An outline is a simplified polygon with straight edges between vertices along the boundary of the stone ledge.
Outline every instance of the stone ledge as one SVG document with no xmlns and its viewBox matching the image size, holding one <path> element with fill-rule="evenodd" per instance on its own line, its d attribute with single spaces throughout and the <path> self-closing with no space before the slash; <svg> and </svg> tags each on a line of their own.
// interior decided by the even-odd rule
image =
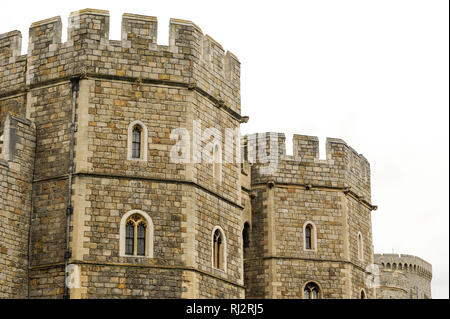
<svg viewBox="0 0 450 319">
<path fill-rule="evenodd" d="M 88 14 L 99 15 L 108 16 L 109 18 L 109 12 L 108 10 L 104 10 L 85 8 L 87 9 L 84 9 L 76 11 L 70 13 L 70 17 L 77 16 L 84 14 Z"/>
<path fill-rule="evenodd" d="M 0 158 L 0 165 L 5 167 L 8 168 L 9 168 L 9 165 L 7 161 L 3 159 Z"/>
<path fill-rule="evenodd" d="M 21 32 L 17 30 L 14 30 L 12 31 L 0 34 L 0 39 L 4 39 L 9 37 L 20 36 L 21 36 Z"/>
<path fill-rule="evenodd" d="M 50 18 L 43 20 L 35 22 L 31 24 L 30 28 L 34 28 L 37 27 L 42 26 L 53 23 L 61 23 L 61 19 L 60 16 L 55 16 L 57 17 Z"/>
<path fill-rule="evenodd" d="M 123 14 L 123 18 L 127 18 L 135 20 L 148 21 L 153 22 L 157 22 L 157 17 L 151 16 L 147 16 L 135 14 L 125 13 Z"/>
</svg>

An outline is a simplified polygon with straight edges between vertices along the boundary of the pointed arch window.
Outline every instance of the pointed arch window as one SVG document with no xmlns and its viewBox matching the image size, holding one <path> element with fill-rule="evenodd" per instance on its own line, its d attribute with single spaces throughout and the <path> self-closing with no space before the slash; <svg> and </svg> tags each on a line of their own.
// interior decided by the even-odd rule
<svg viewBox="0 0 450 319">
<path fill-rule="evenodd" d="M 141 256 L 145 256 L 146 238 L 146 230 L 147 226 L 146 222 L 142 216 L 138 214 L 134 214 L 127 219 L 126 226 L 126 254 L 129 255 Z"/>
<path fill-rule="evenodd" d="M 132 135 L 132 157 L 137 159 L 141 158 L 141 140 L 142 130 L 139 125 L 137 125 L 133 128 Z"/>
<path fill-rule="evenodd" d="M 221 233 L 219 230 L 216 230 L 214 234 L 214 267 L 220 269 L 222 268 L 223 259 L 222 255 L 223 249 L 223 241 Z"/>
<path fill-rule="evenodd" d="M 146 126 L 143 122 L 136 120 L 129 124 L 128 129 L 128 135 L 127 158 L 128 160 L 143 161 L 147 161 L 148 145 L 148 131 Z"/>
<path fill-rule="evenodd" d="M 132 256 L 153 258 L 153 224 L 151 218 L 144 212 L 138 210 L 134 210 L 124 214 L 121 220 L 120 233 L 120 256 L 127 257 Z"/>
<path fill-rule="evenodd" d="M 311 250 L 312 248 L 312 229 L 311 225 L 307 225 L 305 229 L 305 233 L 306 249 Z"/>
<path fill-rule="evenodd" d="M 320 299 L 321 297 L 321 292 L 319 287 L 316 283 L 312 282 L 310 282 L 306 284 L 303 290 L 303 298 L 306 299 Z"/>
<path fill-rule="evenodd" d="M 317 250 L 316 240 L 317 238 L 316 229 L 315 225 L 311 222 L 306 222 L 304 225 L 303 231 L 304 233 L 303 238 L 304 246 L 304 250 L 308 250 L 313 251 Z"/>
<path fill-rule="evenodd" d="M 223 230 L 219 227 L 215 227 L 213 231 L 212 240 L 212 264 L 213 268 L 221 270 L 226 271 L 226 241 L 225 236 Z"/>
</svg>

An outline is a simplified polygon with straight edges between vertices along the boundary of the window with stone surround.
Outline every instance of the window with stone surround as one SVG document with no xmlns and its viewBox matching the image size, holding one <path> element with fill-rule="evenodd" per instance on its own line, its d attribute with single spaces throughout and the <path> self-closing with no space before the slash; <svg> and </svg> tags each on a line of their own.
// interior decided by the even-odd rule
<svg viewBox="0 0 450 319">
<path fill-rule="evenodd" d="M 133 210 L 128 212 L 122 216 L 120 227 L 120 256 L 125 257 L 146 257 L 153 258 L 153 224 L 151 219 L 145 211 Z"/>
<path fill-rule="evenodd" d="M 132 132 L 132 157 L 133 159 L 137 158 L 141 158 L 141 141 L 142 129 L 139 125 L 135 125 Z"/>
<path fill-rule="evenodd" d="M 224 271 L 226 271 L 226 240 L 225 235 L 223 229 L 217 226 L 213 229 L 212 236 L 212 264 L 213 268 Z"/>
<path fill-rule="evenodd" d="M 366 294 L 364 290 L 365 289 L 361 289 L 360 294 L 360 299 L 366 299 Z"/>
<path fill-rule="evenodd" d="M 316 229 L 315 225 L 311 222 L 307 222 L 304 224 L 303 231 L 304 235 L 303 238 L 304 246 L 304 250 L 312 251 L 316 251 L 317 250 L 317 246 L 316 242 L 317 240 Z"/>
<path fill-rule="evenodd" d="M 143 161 L 147 161 L 148 145 L 148 131 L 146 126 L 142 121 L 136 120 L 129 124 L 128 128 L 127 155 L 127 160 Z"/>
<path fill-rule="evenodd" d="M 303 291 L 303 299 L 320 299 L 321 297 L 321 292 L 320 288 L 317 283 L 313 282 L 309 282 L 304 286 Z"/>
</svg>

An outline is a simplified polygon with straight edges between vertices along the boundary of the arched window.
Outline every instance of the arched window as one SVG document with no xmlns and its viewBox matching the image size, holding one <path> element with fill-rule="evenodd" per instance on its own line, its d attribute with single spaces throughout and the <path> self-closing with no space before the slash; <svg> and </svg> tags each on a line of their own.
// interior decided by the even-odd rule
<svg viewBox="0 0 450 319">
<path fill-rule="evenodd" d="M 306 222 L 304 225 L 304 250 L 316 250 L 316 232 L 315 225 L 311 222 Z"/>
<path fill-rule="evenodd" d="M 360 299 L 366 299 L 366 294 L 363 288 L 360 293 Z"/>
<path fill-rule="evenodd" d="M 132 158 L 136 158 L 137 159 L 141 158 L 141 132 L 142 130 L 140 126 L 138 125 L 137 125 L 133 128 L 132 135 Z"/>
<path fill-rule="evenodd" d="M 147 127 L 140 121 L 135 121 L 129 124 L 128 131 L 128 139 L 127 160 L 147 161 L 147 152 L 148 142 L 147 144 L 148 134 Z"/>
<path fill-rule="evenodd" d="M 246 258 L 248 253 L 248 249 L 250 245 L 250 240 L 249 235 L 250 227 L 248 223 L 247 222 L 244 224 L 244 228 L 242 233 L 243 243 L 243 251 L 244 259 Z"/>
<path fill-rule="evenodd" d="M 320 299 L 321 297 L 321 292 L 319 287 L 316 283 L 312 282 L 310 282 L 306 284 L 303 290 L 303 298 L 306 299 Z"/>
<path fill-rule="evenodd" d="M 213 245 L 212 250 L 213 255 L 212 258 L 213 264 L 213 268 L 215 268 L 221 270 L 226 270 L 226 242 L 225 237 L 223 231 L 220 227 L 215 227 L 213 231 L 212 244 Z"/>
<path fill-rule="evenodd" d="M 358 252 L 358 258 L 359 260 L 363 260 L 364 259 L 364 255 L 363 238 L 361 232 L 358 232 L 357 246 Z"/>
<path fill-rule="evenodd" d="M 138 214 L 134 214 L 127 219 L 126 226 L 126 254 L 129 255 L 141 256 L 145 256 L 146 236 L 146 232 L 147 224 L 143 217 Z"/>
<path fill-rule="evenodd" d="M 398 265 L 398 269 L 401 270 L 402 270 L 402 265 L 400 262 Z"/>
<path fill-rule="evenodd" d="M 137 210 L 132 211 L 128 212 L 122 217 L 120 227 L 120 256 L 126 257 L 133 256 L 153 258 L 153 224 L 151 218 L 145 212 Z"/>
<path fill-rule="evenodd" d="M 305 235 L 306 245 L 306 249 L 310 250 L 311 248 L 312 250 L 312 229 L 311 225 L 307 225 L 305 229 Z"/>
<path fill-rule="evenodd" d="M 142 256 L 146 255 L 145 254 L 146 238 L 146 225 L 144 222 L 140 222 L 137 226 L 137 255 Z"/>
<path fill-rule="evenodd" d="M 129 255 L 133 255 L 134 253 L 134 222 L 130 221 L 128 221 L 126 227 L 126 254 Z"/>
<path fill-rule="evenodd" d="M 390 269 L 391 268 L 391 264 L 389 263 L 387 263 L 386 266 L 387 269 Z"/>
</svg>

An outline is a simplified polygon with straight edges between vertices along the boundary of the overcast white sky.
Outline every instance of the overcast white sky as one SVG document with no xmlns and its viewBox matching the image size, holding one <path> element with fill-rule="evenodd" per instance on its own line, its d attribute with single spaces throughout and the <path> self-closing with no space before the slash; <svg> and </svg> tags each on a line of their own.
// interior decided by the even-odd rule
<svg viewBox="0 0 450 319">
<path fill-rule="evenodd" d="M 27 3 L 20 1 L 2 1 L 0 9 L 0 33 L 18 29 L 23 33 L 23 53 L 27 51 L 28 29 L 32 22 L 60 15 L 64 22 L 63 39 L 66 39 L 67 18 L 70 12 L 86 8 L 109 10 L 111 15 L 111 39 L 120 39 L 120 17 L 124 12 L 156 16 L 159 20 L 159 44 L 168 44 L 168 22 L 171 17 L 192 20 L 227 49 L 237 55 L 241 62 L 242 115 L 250 115 L 250 122 L 242 126 L 242 133 L 273 131 L 286 133 L 290 140 L 292 133 L 341 138 L 367 158 L 372 166 L 372 202 L 380 207 L 372 216 L 375 253 L 405 253 L 419 256 L 433 264 L 432 294 L 434 298 L 449 298 L 449 180 L 448 118 L 449 108 L 449 4 L 448 0 L 306 1 L 161 1 L 111 1 L 79 0 L 72 2 L 39 0 Z"/>
</svg>

